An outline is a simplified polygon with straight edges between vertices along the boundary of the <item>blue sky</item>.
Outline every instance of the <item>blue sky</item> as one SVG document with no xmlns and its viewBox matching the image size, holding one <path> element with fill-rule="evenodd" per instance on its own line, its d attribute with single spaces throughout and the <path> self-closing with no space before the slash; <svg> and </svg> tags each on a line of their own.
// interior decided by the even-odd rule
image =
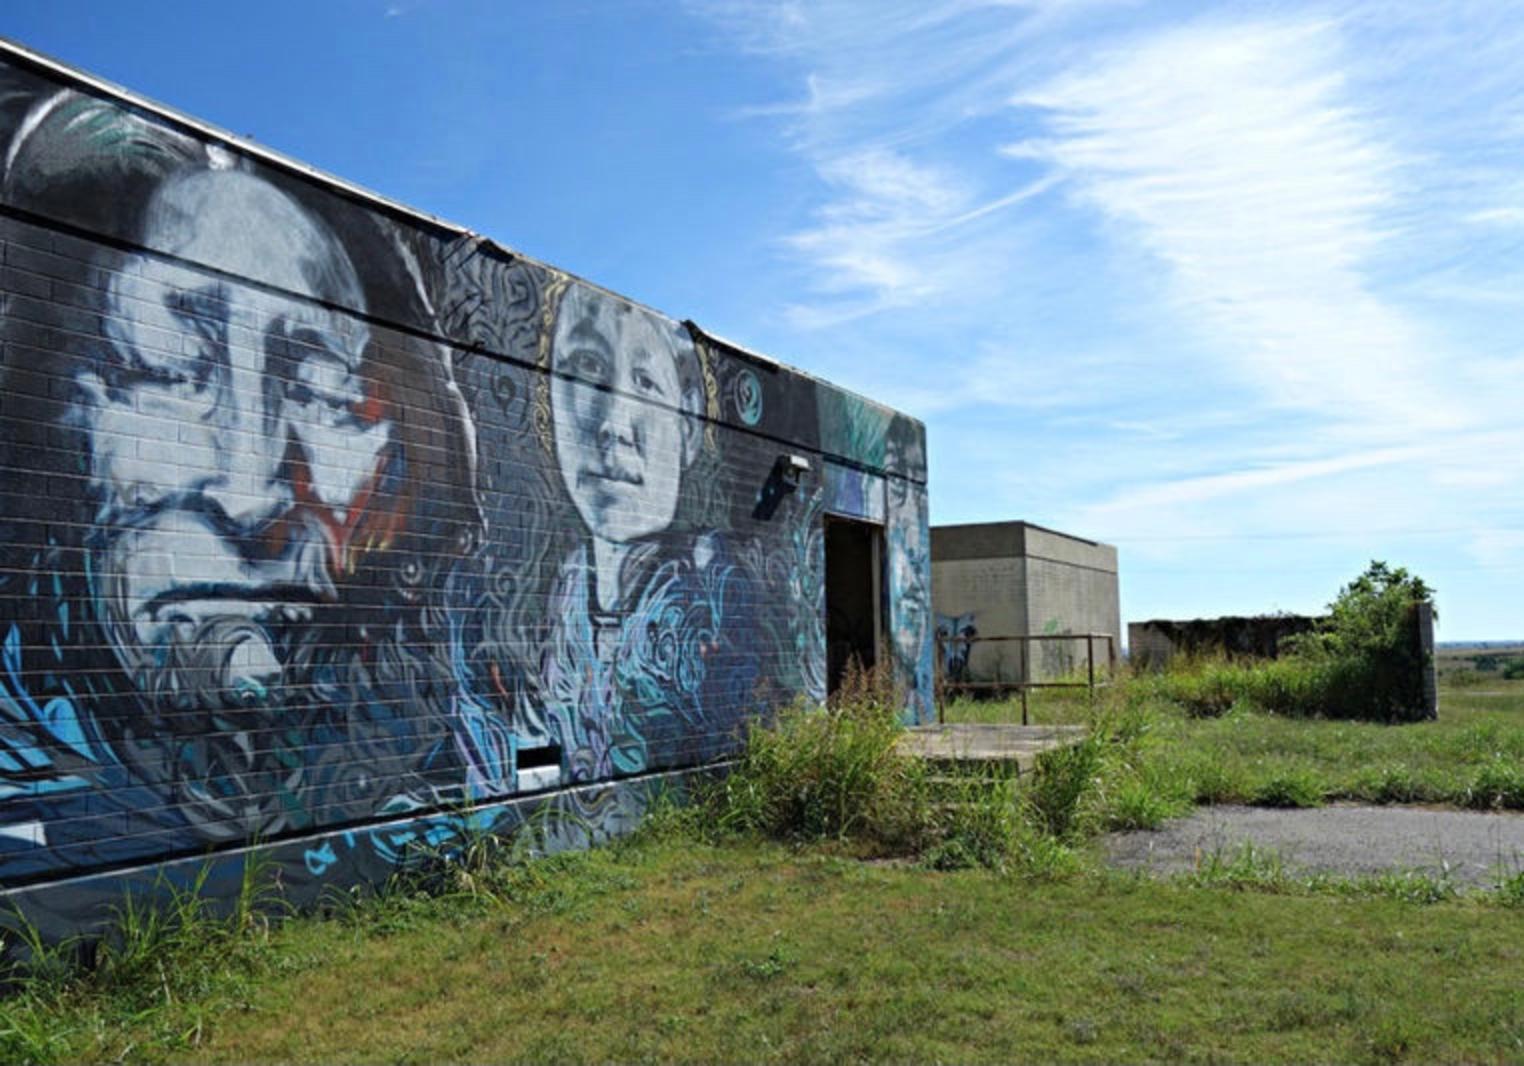
<svg viewBox="0 0 1524 1066">
<path fill-rule="evenodd" d="M 1373 557 L 1411 568 L 1437 587 L 1443 640 L 1524 637 L 1524 62 L 1524 2 L 1155 3 L 1082 0 L 778 3 L 702 0 L 651 2 L 470 3 L 445 0 L 112 4 L 9 0 L 0 16 L 3 35 L 917 415 L 928 423 L 933 523 L 1024 519 L 1119 546 L 1124 619 L 1317 610 Z"/>
</svg>

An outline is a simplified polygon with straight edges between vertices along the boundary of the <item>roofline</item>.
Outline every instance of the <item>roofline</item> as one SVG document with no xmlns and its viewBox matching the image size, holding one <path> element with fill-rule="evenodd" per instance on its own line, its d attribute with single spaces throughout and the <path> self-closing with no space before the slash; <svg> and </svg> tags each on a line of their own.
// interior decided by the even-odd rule
<svg viewBox="0 0 1524 1066">
<path fill-rule="evenodd" d="M 1054 529 L 1024 520 L 1009 520 L 968 523 L 955 523 L 935 525 L 931 527 L 932 531 L 954 529 L 989 528 L 1003 526 L 1019 526 L 1093 546 L 1114 548 L 1114 545 Z"/>
<path fill-rule="evenodd" d="M 28 66 L 100 94 L 107 95 L 199 135 L 222 143 L 273 167 L 322 183 L 354 199 L 366 202 L 392 214 L 405 216 L 431 228 L 445 230 L 455 235 L 486 240 L 512 255 L 520 254 L 456 223 L 414 208 L 220 127 L 39 52 L 0 34 L 0 52 Z"/>
<path fill-rule="evenodd" d="M 25 65 L 98 94 L 109 96 L 200 136 L 224 144 L 260 162 L 323 185 L 343 195 L 441 232 L 483 243 L 510 257 L 541 261 L 464 226 L 414 208 L 263 145 L 37 51 L 9 37 L 0 34 L 0 53 Z M 895 415 L 906 416 L 924 428 L 923 420 L 799 368 L 743 346 L 699 326 L 690 318 L 682 322 L 709 340 L 730 349 L 760 365 L 787 371 L 861 400 Z M 550 264 L 542 265 L 669 318 L 667 313 Z"/>
</svg>

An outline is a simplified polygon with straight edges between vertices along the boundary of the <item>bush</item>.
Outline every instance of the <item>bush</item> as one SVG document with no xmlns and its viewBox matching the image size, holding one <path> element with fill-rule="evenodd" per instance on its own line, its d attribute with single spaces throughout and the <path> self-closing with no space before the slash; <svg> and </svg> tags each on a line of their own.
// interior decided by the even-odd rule
<svg viewBox="0 0 1524 1066">
<path fill-rule="evenodd" d="M 1092 809 L 1100 792 L 1095 786 L 1107 767 L 1103 752 L 1126 746 L 1125 731 L 1142 727 L 1124 718 L 1115 729 L 1097 727 L 1081 744 L 1043 754 L 1033 775 L 1019 778 L 1015 767 L 929 764 L 899 751 L 901 693 L 869 671 L 852 672 L 827 707 L 791 706 L 766 723 L 753 723 L 745 746 L 728 775 L 710 786 L 700 798 L 706 824 L 716 831 L 758 835 L 795 842 L 831 841 L 846 844 L 857 854 L 910 857 L 933 869 L 981 866 L 1047 876 L 1068 868 L 1072 859 L 1068 843 L 1102 821 Z M 1153 821 L 1157 816 L 1144 797 L 1131 797 L 1136 818 Z"/>
<path fill-rule="evenodd" d="M 1502 677 L 1507 680 L 1517 680 L 1524 679 L 1524 657 L 1518 657 L 1509 660 L 1503 667 L 1502 672 Z"/>
<path fill-rule="evenodd" d="M 769 724 L 751 726 L 744 750 L 730 774 L 719 784 L 718 807 L 722 828 L 789 839 L 840 839 L 866 835 L 891 848 L 907 847 L 915 833 L 914 801 L 920 785 L 920 765 L 897 752 L 899 732 L 898 709 L 873 701 L 860 701 L 813 709 L 799 704 L 784 710 Z"/>
<path fill-rule="evenodd" d="M 1290 637 L 1282 646 L 1292 660 L 1322 673 L 1314 690 L 1318 696 L 1311 709 L 1326 716 L 1398 721 L 1419 717 L 1425 710 L 1424 675 L 1429 665 L 1415 637 L 1418 606 L 1432 603 L 1433 591 L 1419 578 L 1401 567 L 1393 568 L 1374 560 L 1363 574 L 1342 589 L 1329 607 L 1329 615 L 1315 631 Z"/>
</svg>

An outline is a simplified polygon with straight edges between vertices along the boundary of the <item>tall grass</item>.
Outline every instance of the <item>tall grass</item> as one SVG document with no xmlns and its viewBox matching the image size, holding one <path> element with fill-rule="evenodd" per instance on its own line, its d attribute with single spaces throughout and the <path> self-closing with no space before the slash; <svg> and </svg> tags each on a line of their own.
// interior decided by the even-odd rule
<svg viewBox="0 0 1524 1066">
<path fill-rule="evenodd" d="M 1370 665 L 1334 656 L 1290 656 L 1272 660 L 1233 659 L 1220 655 L 1188 656 L 1171 661 L 1162 672 L 1133 674 L 1129 682 L 1139 693 L 1175 704 L 1192 717 L 1216 718 L 1238 707 L 1291 717 L 1400 721 L 1404 717 L 1388 710 L 1373 711 L 1366 691 L 1370 683 Z"/>
<path fill-rule="evenodd" d="M 72 1036 L 50 1024 L 61 1002 L 68 1002 L 103 1028 L 128 1020 L 137 1025 L 172 1025 L 157 1037 L 167 1047 L 194 1048 L 203 1034 L 199 1017 L 182 1009 L 204 999 L 214 987 L 225 987 L 256 972 L 270 949 L 271 918 L 287 912 L 268 869 L 255 851 L 245 855 L 239 891 L 231 900 L 214 898 L 204 891 L 210 868 L 205 865 L 188 884 L 178 885 L 163 879 L 125 894 L 98 936 L 49 941 L 20 915 L 10 915 L 3 981 L 7 994 L 0 1001 L 0 1061 L 50 1062 Z"/>
<path fill-rule="evenodd" d="M 755 723 L 731 772 L 699 798 L 709 823 L 722 832 L 750 834 L 797 843 L 831 841 L 863 855 L 902 857 L 939 869 L 975 866 L 1049 874 L 1072 868 L 1077 860 L 1070 846 L 1100 822 L 1086 806 L 1103 763 L 1101 740 L 1086 740 L 1072 750 L 1047 754 L 1029 779 L 1022 779 L 1014 765 L 929 763 L 900 750 L 902 696 L 885 671 L 853 669 L 825 708 L 795 704 L 767 723 Z"/>
<path fill-rule="evenodd" d="M 920 831 L 919 809 L 926 785 L 923 765 L 898 752 L 902 695 L 882 670 L 864 670 L 854 663 L 849 667 L 840 689 L 826 708 L 812 708 L 801 702 L 783 710 L 770 722 L 752 724 L 742 754 L 711 800 L 718 823 L 724 829 L 755 832 L 786 839 L 865 839 L 891 851 L 911 850 Z"/>
<path fill-rule="evenodd" d="M 1140 682 L 1196 717 L 1216 717 L 1239 705 L 1281 715 L 1394 722 L 1420 720 L 1430 716 L 1424 700 L 1425 672 L 1431 667 L 1417 640 L 1420 608 L 1432 602 L 1432 592 L 1422 580 L 1402 569 L 1373 561 L 1364 573 L 1342 588 L 1315 629 L 1282 640 L 1279 658 L 1272 660 L 1237 659 L 1221 654 L 1199 654 L 1172 659 L 1164 672 Z"/>
</svg>

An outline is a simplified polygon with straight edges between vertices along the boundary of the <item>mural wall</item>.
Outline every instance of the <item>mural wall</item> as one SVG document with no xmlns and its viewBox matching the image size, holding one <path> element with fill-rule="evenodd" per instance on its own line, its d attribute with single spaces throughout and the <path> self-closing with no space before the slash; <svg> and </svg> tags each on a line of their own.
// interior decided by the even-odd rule
<svg viewBox="0 0 1524 1066">
<path fill-rule="evenodd" d="M 932 662 L 923 428 L 914 421 L 730 347 L 595 286 L 231 146 L 186 125 L 0 53 L 0 343 L 0 883 L 10 889 L 262 841 L 306 879 L 375 877 L 417 840 L 514 822 L 526 808 L 514 798 L 549 789 L 550 834 L 583 839 L 624 825 L 641 792 L 619 783 L 713 759 L 733 749 L 744 721 L 788 701 L 825 695 L 822 517 L 828 511 L 885 523 L 894 657 L 916 716 L 927 716 Z M 789 454 L 810 463 L 796 485 L 779 464 Z"/>
</svg>

